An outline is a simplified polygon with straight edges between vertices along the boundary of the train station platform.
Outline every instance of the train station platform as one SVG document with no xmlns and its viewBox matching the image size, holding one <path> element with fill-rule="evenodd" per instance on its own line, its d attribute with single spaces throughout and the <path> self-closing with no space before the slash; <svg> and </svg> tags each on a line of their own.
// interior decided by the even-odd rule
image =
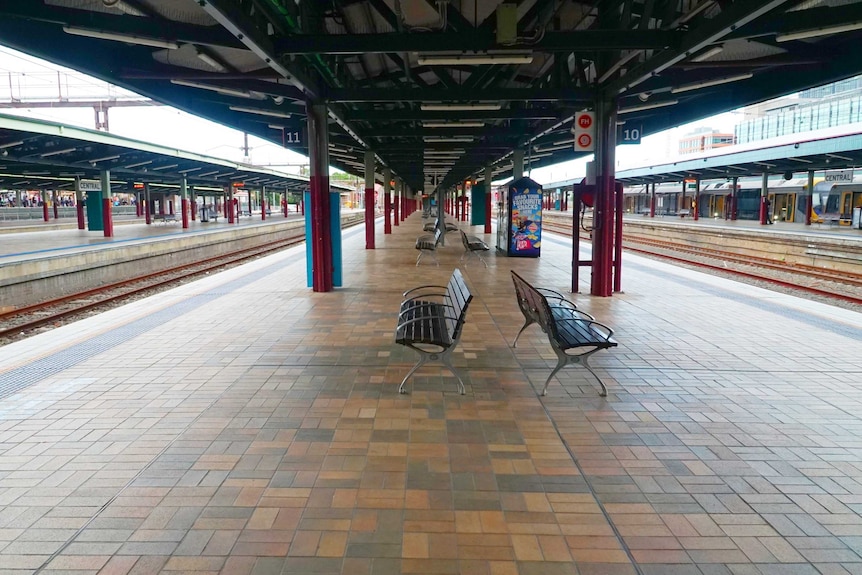
<svg viewBox="0 0 862 575">
<path fill-rule="evenodd" d="M 862 315 L 625 254 L 622 293 L 609 298 L 590 297 L 586 269 L 575 303 L 614 329 L 619 347 L 596 354 L 592 363 L 610 390 L 606 399 L 581 367 L 564 368 L 544 398 L 537 394 L 557 360 L 541 330 L 528 327 L 514 350 L 510 345 L 523 321 L 514 297 L 510 269 L 536 285 L 568 292 L 571 270 L 571 240 L 546 234 L 540 259 L 489 256 L 487 269 L 475 260 L 460 264 L 462 243 L 451 234 L 436 253 L 441 265 L 416 261 L 415 238 L 423 232 L 418 212 L 366 250 L 361 226 L 343 232 L 343 288 L 316 294 L 306 287 L 304 247 L 296 247 L 0 349 L 0 573 L 169 573 L 394 575 L 401 573 L 512 575 L 832 575 L 862 572 Z M 457 265 L 475 295 L 454 361 L 466 382 L 466 395 L 459 395 L 455 378 L 435 364 L 422 368 L 402 396 L 397 386 L 417 358 L 393 340 L 401 293 L 422 284 L 444 284 Z"/>
</svg>

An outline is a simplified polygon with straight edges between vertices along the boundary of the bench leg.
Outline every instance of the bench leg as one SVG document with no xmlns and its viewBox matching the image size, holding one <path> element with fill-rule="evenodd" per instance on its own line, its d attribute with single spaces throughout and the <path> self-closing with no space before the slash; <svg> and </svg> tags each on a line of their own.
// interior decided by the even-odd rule
<svg viewBox="0 0 862 575">
<path fill-rule="evenodd" d="M 528 318 L 526 318 L 524 324 L 519 331 L 516 336 L 513 342 L 512 347 L 515 348 L 518 340 L 520 336 L 525 330 L 528 327 L 534 323 L 536 323 L 534 321 Z"/>
<path fill-rule="evenodd" d="M 570 363 L 578 363 L 584 366 L 590 372 L 600 385 L 601 389 L 599 394 L 602 398 L 607 396 L 607 388 L 589 364 L 589 356 L 599 350 L 597 349 L 581 355 L 571 356 L 558 349 L 553 348 L 558 357 L 558 363 L 545 382 L 541 395 L 544 396 L 547 394 L 547 389 L 551 380 L 561 368 Z"/>
<path fill-rule="evenodd" d="M 459 393 L 465 396 L 465 386 L 460 376 L 453 365 L 450 357 L 453 347 L 441 353 L 430 353 L 420 352 L 420 358 L 416 365 L 409 371 L 400 384 L 399 389 L 399 394 L 405 394 L 408 392 L 403 388 L 406 382 L 419 368 L 430 360 L 440 360 L 446 368 L 455 376 L 459 384 Z"/>
<path fill-rule="evenodd" d="M 417 363 L 407 374 L 402 381 L 399 387 L 399 394 L 405 394 L 407 393 L 404 387 L 406 382 L 418 369 L 428 361 L 429 357 L 428 354 L 420 353 L 420 357 Z"/>
</svg>

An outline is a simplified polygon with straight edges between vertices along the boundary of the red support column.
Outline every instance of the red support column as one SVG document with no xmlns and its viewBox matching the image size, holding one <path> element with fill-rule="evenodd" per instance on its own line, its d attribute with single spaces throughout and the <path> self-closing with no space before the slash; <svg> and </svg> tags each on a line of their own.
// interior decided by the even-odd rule
<svg viewBox="0 0 862 575">
<path fill-rule="evenodd" d="M 393 222 L 395 226 L 399 226 L 401 218 L 401 188 L 402 184 L 400 182 L 396 182 L 394 189 L 395 196 L 394 207 Z"/>
<path fill-rule="evenodd" d="M 103 225 L 104 237 L 113 237 L 114 235 L 113 229 L 111 191 L 110 182 L 110 172 L 106 170 L 103 170 L 100 175 L 103 212 Z"/>
<path fill-rule="evenodd" d="M 54 219 L 57 220 L 59 219 L 59 208 L 58 195 L 55 189 L 52 193 L 52 202 L 54 215 Z"/>
<path fill-rule="evenodd" d="M 383 203 L 383 207 L 385 216 L 384 225 L 384 234 L 392 234 L 392 210 L 390 186 L 391 176 L 391 168 L 384 168 L 383 175 L 383 188 L 384 192 Z"/>
<path fill-rule="evenodd" d="M 375 193 L 374 189 L 376 164 L 375 159 L 374 152 L 366 149 L 364 158 L 365 162 L 365 190 L 364 194 L 365 216 L 365 227 L 366 249 L 375 249 L 376 245 L 375 234 Z"/>
<path fill-rule="evenodd" d="M 43 218 L 44 222 L 48 222 L 50 218 L 49 217 L 49 210 L 46 192 L 42 191 L 40 195 L 42 203 L 43 213 Z"/>
<path fill-rule="evenodd" d="M 76 204 L 77 228 L 80 230 L 84 230 L 86 226 L 85 221 L 84 207 L 83 202 L 79 200 Z"/>
<path fill-rule="evenodd" d="M 492 234 L 491 223 L 493 204 L 493 193 L 492 182 L 493 172 L 491 166 L 486 166 L 484 170 L 485 202 L 485 215 L 484 228 L 483 232 L 486 234 Z"/>
<path fill-rule="evenodd" d="M 695 221 L 699 220 L 699 216 L 700 206 L 699 202 L 700 200 L 700 181 L 698 178 L 696 181 L 696 185 L 691 209 L 692 211 L 693 218 Z"/>
<path fill-rule="evenodd" d="M 189 210 L 190 212 L 189 200 L 186 198 L 181 198 L 182 222 L 182 229 L 189 229 Z"/>
<path fill-rule="evenodd" d="M 615 189 L 614 159 L 616 124 L 616 103 L 611 101 L 598 100 L 596 108 L 596 163 L 597 169 L 595 202 L 594 206 L 592 271 L 591 278 L 591 295 L 608 297 L 612 295 L 614 221 L 615 203 L 614 199 Z"/>
<path fill-rule="evenodd" d="M 624 213 L 624 192 L 622 183 L 615 183 L 615 209 L 614 251 L 613 268 L 614 266 L 613 282 L 613 290 L 616 294 L 622 291 L 621 277 L 622 265 L 623 211 Z"/>
<path fill-rule="evenodd" d="M 261 221 L 265 221 L 266 219 L 266 202 L 265 198 L 261 198 Z"/>
<path fill-rule="evenodd" d="M 328 292 L 333 290 L 333 268 L 332 231 L 330 221 L 330 209 L 328 159 L 328 114 L 325 105 L 308 103 L 306 107 L 308 122 L 308 144 L 311 173 L 310 184 L 310 211 L 311 230 L 308 231 L 310 248 L 312 252 L 312 283 L 313 292 Z"/>
<path fill-rule="evenodd" d="M 768 173 L 764 172 L 762 175 L 762 182 L 760 203 L 759 210 L 759 222 L 762 226 L 768 224 L 768 211 L 769 207 L 768 202 Z"/>
<path fill-rule="evenodd" d="M 814 177 L 814 170 L 808 170 L 808 177 L 805 201 L 805 211 L 804 226 L 811 226 L 811 216 L 813 209 L 813 199 Z"/>
</svg>

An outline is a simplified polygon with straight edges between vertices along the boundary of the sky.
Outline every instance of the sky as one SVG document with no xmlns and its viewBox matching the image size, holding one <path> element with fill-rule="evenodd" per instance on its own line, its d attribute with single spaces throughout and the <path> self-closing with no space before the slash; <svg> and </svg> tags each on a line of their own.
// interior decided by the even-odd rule
<svg viewBox="0 0 862 575">
<path fill-rule="evenodd" d="M 244 134 L 240 131 L 232 129 L 167 106 L 112 107 L 108 113 L 110 133 L 238 162 L 244 161 L 298 175 L 301 166 L 308 163 L 307 157 L 253 136 L 249 137 L 250 153 L 246 159 L 243 152 Z M 135 99 L 139 96 L 101 81 L 0 45 L 0 72 L 9 79 L 0 80 L 0 101 L 7 102 L 12 98 L 56 100 L 59 94 L 70 100 L 103 98 L 110 96 L 120 99 Z M 616 154 L 618 170 L 666 162 L 676 156 L 679 139 L 701 126 L 733 133 L 733 126 L 741 120 L 741 112 L 730 112 L 642 138 L 640 145 L 619 145 Z M 2 108 L 0 113 L 53 121 L 91 129 L 95 128 L 95 114 L 92 108 Z M 544 184 L 582 177 L 586 174 L 586 164 L 593 156 L 533 170 L 527 174 L 533 179 Z"/>
</svg>

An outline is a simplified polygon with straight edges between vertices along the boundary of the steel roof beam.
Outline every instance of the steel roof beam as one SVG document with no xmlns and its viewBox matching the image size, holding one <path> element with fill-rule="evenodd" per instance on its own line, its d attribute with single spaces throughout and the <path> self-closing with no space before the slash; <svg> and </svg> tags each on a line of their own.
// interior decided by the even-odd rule
<svg viewBox="0 0 862 575">
<path fill-rule="evenodd" d="M 487 100 L 496 102 L 503 101 L 560 102 L 593 103 L 595 96 L 594 90 L 570 88 L 556 89 L 504 88 L 482 91 L 457 89 L 430 89 L 329 89 L 325 95 L 325 99 L 330 102 L 454 102 Z"/>
<path fill-rule="evenodd" d="M 547 31 L 538 41 L 507 45 L 497 45 L 495 33 L 479 32 L 466 34 L 439 32 L 416 34 L 383 33 L 379 34 L 297 35 L 286 38 L 272 39 L 275 52 L 282 55 L 323 54 L 358 54 L 404 52 L 438 53 L 465 52 L 485 52 L 489 50 L 531 51 L 544 52 L 600 51 L 638 49 L 662 49 L 675 46 L 681 42 L 684 36 L 682 32 L 658 30 L 585 30 L 581 31 Z"/>
</svg>

